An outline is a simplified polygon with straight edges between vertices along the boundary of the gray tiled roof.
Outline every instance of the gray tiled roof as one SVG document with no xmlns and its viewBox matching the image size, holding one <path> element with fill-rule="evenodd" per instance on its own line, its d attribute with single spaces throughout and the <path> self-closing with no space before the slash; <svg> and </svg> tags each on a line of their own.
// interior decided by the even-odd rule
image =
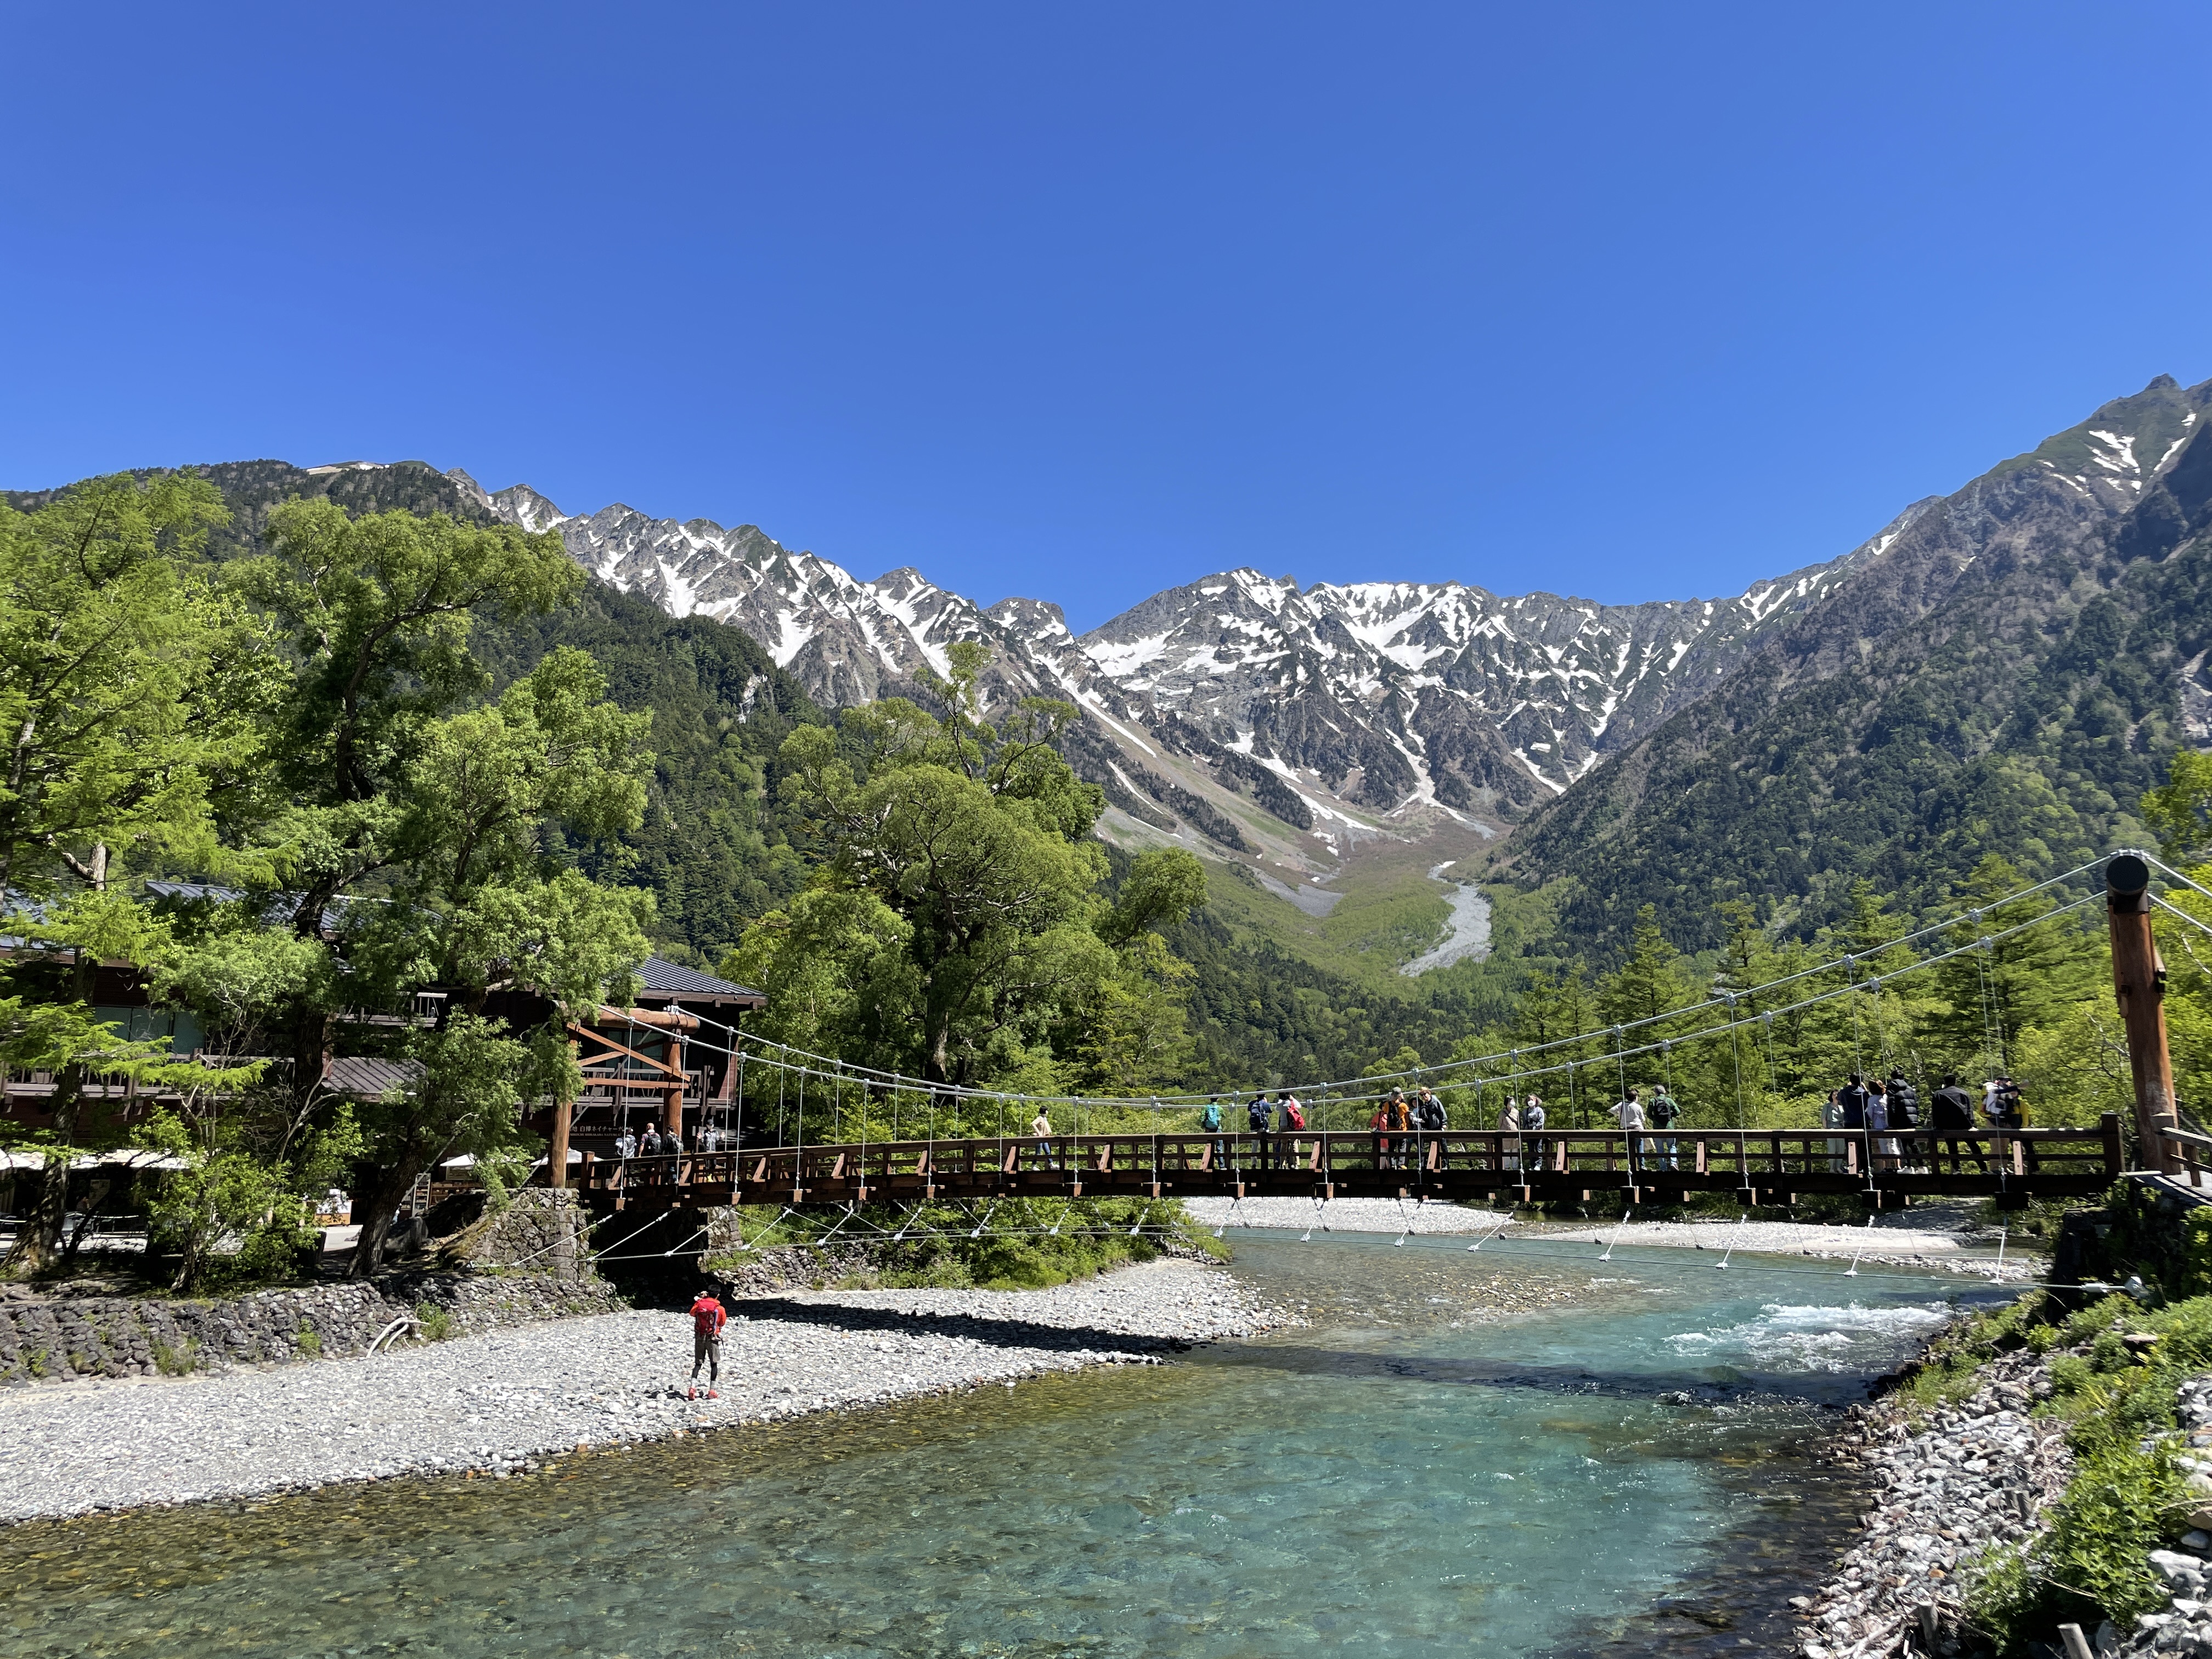
<svg viewBox="0 0 2212 1659">
<path fill-rule="evenodd" d="M 639 970 L 646 991 L 678 998 L 763 1000 L 762 994 L 731 981 L 655 957 L 649 957 Z"/>
<path fill-rule="evenodd" d="M 419 1080 L 422 1069 L 418 1061 L 397 1062 L 374 1057 L 340 1056 L 331 1060 L 324 1080 L 336 1092 L 370 1100 L 380 1098 L 396 1089 L 404 1092 Z"/>
</svg>

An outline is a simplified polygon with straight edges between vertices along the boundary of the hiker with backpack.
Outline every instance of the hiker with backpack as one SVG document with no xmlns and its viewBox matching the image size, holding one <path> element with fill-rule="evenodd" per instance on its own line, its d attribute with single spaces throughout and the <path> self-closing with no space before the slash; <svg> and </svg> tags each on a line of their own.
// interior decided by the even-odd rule
<svg viewBox="0 0 2212 1659">
<path fill-rule="evenodd" d="M 1413 1122 L 1411 1109 L 1401 1088 L 1393 1088 L 1388 1103 L 1389 1123 L 1395 1143 L 1392 1167 L 1401 1170 L 1407 1167 L 1406 1152 Z"/>
<path fill-rule="evenodd" d="M 1253 1168 L 1270 1170 L 1273 1166 L 1273 1151 L 1269 1133 L 1272 1116 L 1271 1107 L 1264 1091 L 1255 1092 L 1247 1107 L 1249 1127 L 1256 1142 L 1256 1160 Z"/>
<path fill-rule="evenodd" d="M 710 1285 L 702 1290 L 689 1310 L 695 1327 L 695 1355 L 687 1398 L 696 1399 L 698 1373 L 702 1364 L 708 1368 L 708 1399 L 719 1399 L 717 1389 L 721 1334 L 727 1323 L 727 1314 Z"/>
<path fill-rule="evenodd" d="M 1927 1169 L 1929 1161 L 1921 1157 L 1919 1137 L 1921 1128 L 1917 1090 L 1899 1068 L 1893 1068 L 1885 1091 L 1888 1104 L 1889 1126 L 1893 1135 L 1900 1136 L 1899 1143 L 1905 1150 L 1904 1165 L 1909 1170 Z"/>
<path fill-rule="evenodd" d="M 1625 1134 L 1627 1167 L 1633 1184 L 1640 1167 L 1641 1142 L 1646 1122 L 1638 1088 L 1632 1086 L 1626 1091 L 1625 1097 L 1609 1109 Z"/>
<path fill-rule="evenodd" d="M 1284 1154 L 1284 1168 L 1296 1168 L 1298 1163 L 1299 1149 L 1297 1142 L 1290 1137 L 1306 1129 L 1307 1123 L 1302 1105 L 1291 1092 L 1285 1091 L 1278 1093 L 1280 1143 Z"/>
<path fill-rule="evenodd" d="M 1959 1135 L 1966 1135 L 1968 1151 L 1983 1174 L 1990 1171 L 1989 1161 L 1973 1138 L 1975 1131 L 1972 1101 L 1954 1074 L 1946 1074 L 1930 1099 L 1930 1164 L 1941 1166 L 1936 1148 L 1938 1139 L 1947 1137 L 1952 1174 L 1961 1172 Z"/>
<path fill-rule="evenodd" d="M 1656 1090 L 1647 1108 L 1646 1115 L 1649 1122 L 1656 1133 L 1650 1144 L 1652 1153 L 1651 1166 L 1674 1170 L 1679 1168 L 1677 1139 L 1672 1132 L 1680 1115 L 1680 1108 L 1663 1083 Z"/>
<path fill-rule="evenodd" d="M 1547 1113 L 1541 1098 L 1532 1091 L 1527 1097 L 1520 1115 L 1520 1126 L 1526 1138 L 1525 1170 L 1528 1171 L 1541 1171 L 1546 1166 L 1547 1144 L 1541 1133 L 1547 1124 Z"/>
<path fill-rule="evenodd" d="M 1425 1135 L 1437 1135 L 1445 1131 L 1449 1124 L 1448 1112 L 1440 1098 L 1426 1085 L 1422 1085 L 1411 1109 L 1417 1128 Z M 1425 1148 L 1416 1161 L 1419 1167 L 1426 1168 L 1430 1160 Z"/>
<path fill-rule="evenodd" d="M 1200 1110 L 1199 1128 L 1202 1133 L 1214 1137 L 1210 1145 L 1209 1167 L 1217 1172 L 1229 1167 L 1229 1146 L 1219 1137 L 1223 1126 L 1222 1099 L 1215 1096 Z"/>
</svg>

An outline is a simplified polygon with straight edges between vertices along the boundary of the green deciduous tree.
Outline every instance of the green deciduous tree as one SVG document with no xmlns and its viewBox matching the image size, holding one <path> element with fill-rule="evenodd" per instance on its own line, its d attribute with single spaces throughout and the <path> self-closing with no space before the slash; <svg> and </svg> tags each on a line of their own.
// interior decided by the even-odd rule
<svg viewBox="0 0 2212 1659">
<path fill-rule="evenodd" d="M 1076 779 L 1052 745 L 1077 711 L 1044 699 L 1028 700 L 994 723 L 981 717 L 975 690 L 983 648 L 968 642 L 952 647 L 950 675 L 930 680 L 941 714 L 896 698 L 848 713 L 838 732 L 802 726 L 783 744 L 785 797 L 807 816 L 823 860 L 816 887 L 751 928 L 727 970 L 771 992 L 765 1035 L 943 1083 L 1091 1080 L 1139 1088 L 1182 1062 L 1177 971 L 1157 936 L 1204 898 L 1204 875 L 1188 854 L 1169 852 L 1137 860 L 1112 906 L 1094 896 L 1109 866 L 1090 832 L 1103 805 L 1097 789 Z"/>
<path fill-rule="evenodd" d="M 226 512 L 205 482 L 160 474 L 143 482 L 123 476 L 87 481 L 28 516 L 0 504 L 0 738 L 7 750 L 0 781 L 0 908 L 10 931 L 55 941 L 55 951 L 18 957 L 0 1006 L 0 1038 L 8 1064 L 54 1074 L 48 1157 L 33 1221 L 19 1237 L 15 1265 L 35 1269 L 53 1261 L 65 1212 L 68 1170 L 87 1079 L 96 1074 L 159 1083 L 174 1069 L 165 1045 L 126 1042 L 91 1012 L 92 975 L 100 961 L 146 963 L 167 944 L 160 930 L 107 894 L 112 860 L 131 854 L 216 861 L 219 803 L 257 787 L 262 722 L 277 685 L 265 632 L 245 609 L 186 562 Z"/>
</svg>

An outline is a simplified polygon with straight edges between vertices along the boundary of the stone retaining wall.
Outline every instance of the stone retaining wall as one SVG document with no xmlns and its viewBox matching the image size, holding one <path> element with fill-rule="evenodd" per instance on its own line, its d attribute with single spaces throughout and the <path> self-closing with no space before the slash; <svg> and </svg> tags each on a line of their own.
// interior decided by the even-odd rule
<svg viewBox="0 0 2212 1659">
<path fill-rule="evenodd" d="M 0 1299 L 0 1384 L 228 1368 L 360 1352 L 392 1322 L 426 1303 L 447 1312 L 454 1335 L 570 1315 L 612 1311 L 623 1304 L 604 1281 L 527 1273 L 409 1273 L 367 1282 L 342 1282 L 262 1291 L 225 1300 L 36 1296 L 17 1290 Z"/>
</svg>

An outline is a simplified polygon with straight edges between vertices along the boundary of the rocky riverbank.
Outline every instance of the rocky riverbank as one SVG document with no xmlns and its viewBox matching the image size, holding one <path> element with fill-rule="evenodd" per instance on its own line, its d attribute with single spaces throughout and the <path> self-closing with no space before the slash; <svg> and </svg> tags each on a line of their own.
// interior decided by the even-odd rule
<svg viewBox="0 0 2212 1659">
<path fill-rule="evenodd" d="M 611 1311 L 623 1305 L 610 1286 L 596 1278 L 431 1272 L 389 1274 L 372 1282 L 345 1281 L 261 1291 L 235 1297 L 193 1299 L 36 1292 L 21 1286 L 0 1286 L 0 1384 L 68 1382 L 91 1376 L 112 1379 L 215 1371 L 360 1353 L 394 1320 L 413 1317 L 420 1307 L 436 1309 L 455 1333 L 506 1328 L 538 1321 Z"/>
<path fill-rule="evenodd" d="M 1967 1401 L 1934 1413 L 1926 1427 L 1915 1433 L 1902 1407 L 1888 1401 L 1853 1408 L 1853 1429 L 1840 1439 L 1835 1456 L 1865 1466 L 1875 1486 L 1874 1507 L 1863 1516 L 1862 1537 L 1818 1595 L 1793 1601 L 1804 1622 L 1799 1646 L 1808 1659 L 1880 1659 L 1910 1644 L 1917 1653 L 1964 1652 L 1958 1629 L 1973 1566 L 1991 1547 L 2024 1538 L 2042 1525 L 2041 1511 L 2063 1490 L 2074 1467 L 2061 1424 L 2030 1419 L 2031 1405 L 2051 1392 L 2045 1359 L 2024 1350 L 1997 1356 L 1983 1370 L 1980 1385 Z"/>
<path fill-rule="evenodd" d="M 1042 1291 L 902 1291 L 803 1293 L 738 1304 L 724 1340 L 720 1399 L 686 1399 L 691 1328 L 681 1313 L 639 1310 L 541 1323 L 333 1363 L 182 1379 L 143 1376 L 0 1392 L 0 1521 L 224 1498 L 425 1472 L 510 1474 L 577 1445 L 636 1440 L 957 1390 L 1100 1364 L 1154 1363 L 1188 1345 L 1297 1322 L 1262 1304 L 1218 1268 L 1169 1259 Z"/>
</svg>

